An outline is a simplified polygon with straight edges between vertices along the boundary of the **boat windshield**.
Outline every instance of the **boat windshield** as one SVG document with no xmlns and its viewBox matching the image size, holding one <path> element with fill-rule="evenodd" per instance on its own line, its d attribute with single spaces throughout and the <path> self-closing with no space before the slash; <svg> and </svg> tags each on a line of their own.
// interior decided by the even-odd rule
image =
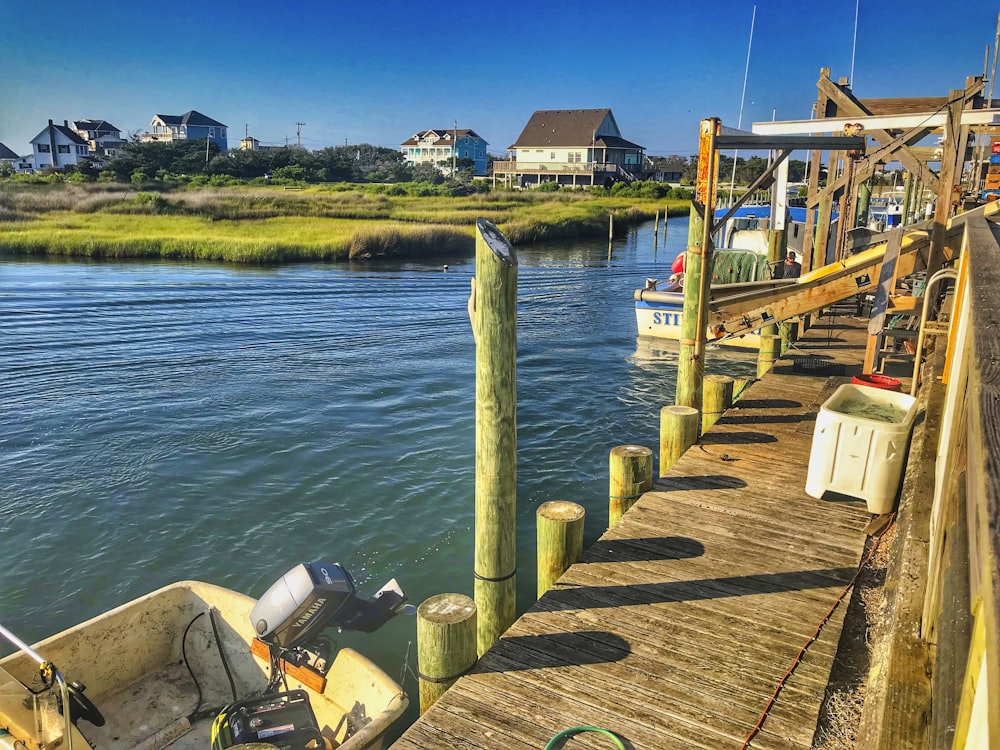
<svg viewBox="0 0 1000 750">
<path fill-rule="evenodd" d="M 12 737 L 25 743 L 25 747 L 52 747 L 58 744 L 63 745 L 65 722 L 59 710 L 55 690 L 45 690 L 38 694 L 34 694 L 23 684 L 0 666 L 0 726 L 5 726 Z"/>
</svg>

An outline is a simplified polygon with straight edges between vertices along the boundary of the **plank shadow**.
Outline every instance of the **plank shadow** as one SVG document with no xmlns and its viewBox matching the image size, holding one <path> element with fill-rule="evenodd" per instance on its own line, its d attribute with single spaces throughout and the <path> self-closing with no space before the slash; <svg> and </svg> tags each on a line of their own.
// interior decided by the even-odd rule
<svg viewBox="0 0 1000 750">
<path fill-rule="evenodd" d="M 759 444 L 779 442 L 777 437 L 766 433 L 746 431 L 736 432 L 728 432 L 719 431 L 704 433 L 699 442 L 703 445 Z"/>
<path fill-rule="evenodd" d="M 483 656 L 475 668 L 474 673 L 507 672 L 590 664 L 611 663 L 623 660 L 632 653 L 630 643 L 617 634 L 605 631 L 578 631 L 574 632 L 559 632 L 537 635 L 501 637 Z"/>
<path fill-rule="evenodd" d="M 675 602 L 682 602 L 796 591 L 845 585 L 856 571 L 853 567 L 834 568 L 681 581 L 627 585 L 591 586 L 575 586 L 562 584 L 546 593 L 538 603 L 538 607 L 551 611 L 606 608 Z"/>
<path fill-rule="evenodd" d="M 601 540 L 594 543 L 586 553 L 583 562 L 598 560 L 606 561 L 610 559 L 616 562 L 637 562 L 657 560 L 669 560 L 699 557 L 704 554 L 704 547 L 702 543 L 694 539 L 686 537 L 650 537 L 644 538 Z"/>
<path fill-rule="evenodd" d="M 817 412 L 811 410 L 807 412 L 798 414 L 778 414 L 744 415 L 728 413 L 719 419 L 717 423 L 721 425 L 762 424 L 796 423 L 809 420 L 815 420 L 817 416 Z"/>
<path fill-rule="evenodd" d="M 653 491 L 677 491 L 723 489 L 740 489 L 748 486 L 745 480 L 727 475 L 714 475 L 680 476 L 671 475 L 658 478 L 654 483 Z"/>
<path fill-rule="evenodd" d="M 795 400 L 774 398 L 770 399 L 763 399 L 741 398 L 734 406 L 740 409 L 774 409 L 778 408 L 789 409 L 800 408 L 804 405 Z"/>
</svg>

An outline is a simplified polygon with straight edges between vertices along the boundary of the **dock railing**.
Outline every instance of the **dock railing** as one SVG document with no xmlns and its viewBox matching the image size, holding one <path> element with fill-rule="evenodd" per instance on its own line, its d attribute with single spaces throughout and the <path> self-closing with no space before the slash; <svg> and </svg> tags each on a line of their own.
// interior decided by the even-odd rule
<svg viewBox="0 0 1000 750">
<path fill-rule="evenodd" d="M 966 222 L 952 303 L 953 315 L 941 377 L 943 388 L 932 498 L 917 498 L 918 503 L 930 503 L 925 590 L 919 634 L 927 646 L 931 672 L 929 746 L 960 748 L 1000 747 L 1000 428 L 1000 299 L 1000 223 L 978 213 Z M 925 387 L 936 386 L 925 367 Z"/>
</svg>

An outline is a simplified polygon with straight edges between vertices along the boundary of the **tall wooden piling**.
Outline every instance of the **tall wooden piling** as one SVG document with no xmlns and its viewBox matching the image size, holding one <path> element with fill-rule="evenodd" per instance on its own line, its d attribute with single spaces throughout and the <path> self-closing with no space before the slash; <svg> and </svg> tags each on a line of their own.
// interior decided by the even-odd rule
<svg viewBox="0 0 1000 750">
<path fill-rule="evenodd" d="M 614 233 L 614 216 L 613 212 L 609 214 L 609 233 L 608 235 L 609 243 L 613 241 Z"/>
<path fill-rule="evenodd" d="M 566 501 L 550 501 L 541 504 L 536 512 L 537 553 L 537 594 L 539 599 L 570 566 L 579 561 L 582 555 L 585 512 L 584 508 L 578 504 Z"/>
<path fill-rule="evenodd" d="M 693 407 L 680 405 L 662 407 L 660 414 L 660 440 L 659 473 L 662 477 L 686 451 L 691 446 L 697 442 L 699 423 L 699 410 Z"/>
<path fill-rule="evenodd" d="M 510 241 L 490 222 L 481 218 L 477 220 L 476 255 L 476 273 L 471 311 L 476 345 L 476 464 L 475 497 L 476 519 L 474 577 L 475 600 L 478 610 L 478 653 L 483 654 L 515 620 L 516 604 L 516 329 L 517 257 Z"/>
<path fill-rule="evenodd" d="M 440 594 L 425 600 L 417 609 L 417 641 L 420 714 L 424 713 L 458 678 L 470 670 L 477 662 L 477 609 L 473 600 L 462 594 Z"/>
<path fill-rule="evenodd" d="M 715 424 L 725 411 L 732 406 L 735 380 L 729 376 L 714 374 L 709 374 L 704 377 L 704 388 L 702 418 L 702 433 L 706 432 Z"/>
<path fill-rule="evenodd" d="M 675 404 L 701 410 L 702 382 L 704 372 L 704 352 L 708 315 L 709 286 L 712 273 L 712 249 L 711 230 L 714 214 L 718 156 L 714 143 L 722 125 L 718 118 L 709 118 L 701 121 L 700 129 L 698 173 L 695 199 L 692 203 L 688 245 L 685 257 L 685 275 L 681 338 L 679 343 L 678 373 Z"/>
<path fill-rule="evenodd" d="M 608 527 L 614 526 L 641 495 L 652 488 L 652 450 L 644 446 L 632 445 L 622 445 L 611 449 L 609 461 L 609 512 Z"/>
</svg>

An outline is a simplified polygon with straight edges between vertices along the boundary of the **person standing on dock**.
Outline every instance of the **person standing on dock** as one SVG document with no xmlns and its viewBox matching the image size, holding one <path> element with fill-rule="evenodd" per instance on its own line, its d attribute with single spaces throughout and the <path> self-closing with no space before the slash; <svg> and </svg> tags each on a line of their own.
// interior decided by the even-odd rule
<svg viewBox="0 0 1000 750">
<path fill-rule="evenodd" d="M 801 273 L 801 264 L 796 261 L 796 255 L 794 251 L 789 251 L 786 256 L 785 262 L 781 268 L 781 278 L 789 279 L 790 278 L 798 278 Z"/>
</svg>

